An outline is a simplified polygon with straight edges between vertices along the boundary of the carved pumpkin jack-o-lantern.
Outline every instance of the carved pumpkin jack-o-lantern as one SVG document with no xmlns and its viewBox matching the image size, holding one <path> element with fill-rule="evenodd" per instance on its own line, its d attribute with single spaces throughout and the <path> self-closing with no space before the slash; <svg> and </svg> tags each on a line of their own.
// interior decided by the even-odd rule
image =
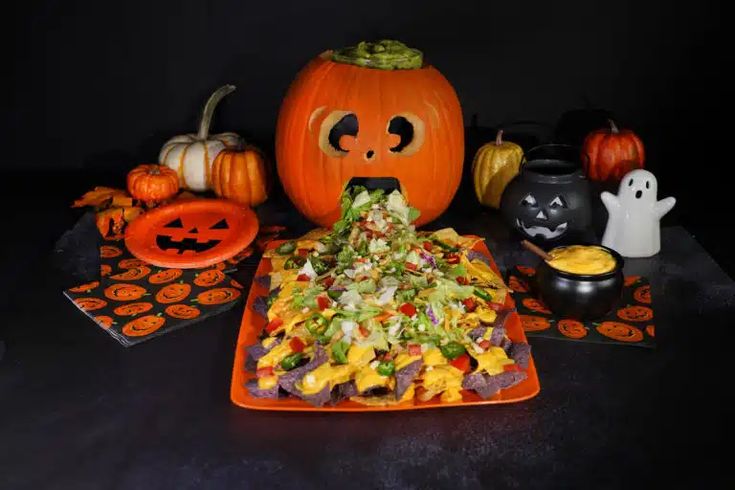
<svg viewBox="0 0 735 490">
<path fill-rule="evenodd" d="M 280 110 L 276 134 L 276 149 L 278 173 L 288 196 L 305 216 L 323 226 L 331 225 L 339 216 L 339 196 L 352 177 L 396 177 L 412 206 L 421 210 L 418 225 L 434 220 L 448 206 L 460 183 L 464 153 L 462 112 L 456 94 L 447 80 L 433 67 L 424 64 L 421 53 L 395 41 L 381 41 L 376 43 L 361 43 L 357 46 L 334 52 L 327 51 L 310 62 L 300 73 L 289 89 Z"/>
<path fill-rule="evenodd" d="M 180 202 L 159 208 L 144 215 L 136 225 L 131 224 L 126 231 L 126 245 L 133 255 L 152 264 L 162 267 L 193 268 L 205 267 L 227 259 L 235 255 L 253 241 L 258 229 L 257 217 L 251 210 L 230 201 L 201 199 L 184 202 Z"/>
</svg>

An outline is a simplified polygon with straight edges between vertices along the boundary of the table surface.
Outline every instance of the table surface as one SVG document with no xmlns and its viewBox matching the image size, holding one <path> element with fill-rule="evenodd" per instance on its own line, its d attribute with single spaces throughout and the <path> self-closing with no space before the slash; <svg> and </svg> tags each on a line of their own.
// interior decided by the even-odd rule
<svg viewBox="0 0 735 490">
<path fill-rule="evenodd" d="M 727 452 L 719 449 L 726 433 L 733 429 L 726 373 L 730 371 L 726 350 L 732 340 L 735 317 L 735 285 L 683 227 L 664 228 L 662 253 L 655 258 L 627 260 L 625 272 L 651 278 L 658 344 L 656 349 L 531 339 L 542 390 L 533 400 L 514 405 L 440 409 L 414 412 L 358 414 L 268 413 L 237 408 L 229 401 L 229 384 L 242 307 L 126 350 L 88 320 L 61 293 L 61 279 L 49 271 L 41 250 L 17 253 L 11 261 L 30 273 L 16 274 L 3 312 L 0 336 L 6 343 L 0 366 L 0 489 L 50 488 L 288 488 L 337 487 L 374 488 L 585 487 L 652 486 L 666 480 L 685 487 L 719 482 L 727 472 Z M 455 208 L 430 227 L 454 226 L 459 232 L 484 236 L 501 269 L 528 258 L 491 211 L 466 212 Z M 309 226 L 286 207 L 258 211 L 269 223 L 288 222 L 293 235 Z M 235 277 L 248 285 L 253 270 L 245 269 Z M 54 212 L 44 218 L 53 229 Z"/>
</svg>

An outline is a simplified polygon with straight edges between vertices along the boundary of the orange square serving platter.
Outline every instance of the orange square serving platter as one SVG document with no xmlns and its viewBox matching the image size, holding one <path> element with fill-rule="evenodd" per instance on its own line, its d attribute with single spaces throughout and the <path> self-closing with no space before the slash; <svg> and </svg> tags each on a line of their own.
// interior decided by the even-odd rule
<svg viewBox="0 0 735 490">
<path fill-rule="evenodd" d="M 462 390 L 462 401 L 447 403 L 441 402 L 438 396 L 425 402 L 414 400 L 392 406 L 368 406 L 347 400 L 333 406 L 315 407 L 295 397 L 272 399 L 257 398 L 250 395 L 245 386 L 248 380 L 255 378 L 255 373 L 248 372 L 245 368 L 247 353 L 246 348 L 258 341 L 258 336 L 266 324 L 265 319 L 255 313 L 252 307 L 256 298 L 268 294 L 268 288 L 253 280 L 249 293 L 243 315 L 236 347 L 231 388 L 231 399 L 234 404 L 248 409 L 279 411 L 346 412 L 366 412 L 411 410 L 463 406 L 513 403 L 530 399 L 539 393 L 540 386 L 534 360 L 530 356 L 526 379 L 515 386 L 502 390 L 486 401 L 472 391 Z M 518 314 L 513 312 L 505 324 L 508 337 L 514 342 L 527 342 Z M 484 242 L 479 242 L 472 248 L 488 258 L 494 271 L 498 272 L 497 266 Z M 267 275 L 271 270 L 270 260 L 264 257 L 259 264 L 255 277 Z M 284 240 L 270 242 L 268 249 L 274 248 L 281 244 Z M 512 299 L 509 294 L 506 300 L 506 307 L 515 307 Z"/>
</svg>

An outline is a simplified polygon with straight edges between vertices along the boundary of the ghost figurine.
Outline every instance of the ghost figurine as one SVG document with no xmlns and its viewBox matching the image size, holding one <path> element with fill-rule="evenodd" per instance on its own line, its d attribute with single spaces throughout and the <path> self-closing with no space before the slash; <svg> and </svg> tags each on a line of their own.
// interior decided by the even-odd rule
<svg viewBox="0 0 735 490">
<path fill-rule="evenodd" d="M 657 179 L 652 173 L 638 168 L 626 174 L 621 181 L 617 196 L 605 191 L 601 194 L 601 198 L 609 213 L 609 217 L 602 241 L 602 245 L 613 249 L 623 256 L 632 258 L 653 256 L 660 251 L 660 219 L 672 209 L 677 201 L 671 196 L 657 202 Z"/>
</svg>

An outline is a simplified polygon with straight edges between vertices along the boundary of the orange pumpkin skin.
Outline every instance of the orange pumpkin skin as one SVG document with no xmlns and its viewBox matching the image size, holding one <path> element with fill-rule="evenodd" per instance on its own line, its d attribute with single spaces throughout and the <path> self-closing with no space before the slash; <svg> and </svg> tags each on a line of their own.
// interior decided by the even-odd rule
<svg viewBox="0 0 735 490">
<path fill-rule="evenodd" d="M 651 303 L 650 284 L 645 286 L 642 286 L 636 289 L 634 293 L 634 299 L 640 303 L 649 304 Z"/>
<path fill-rule="evenodd" d="M 517 266 L 518 271 L 527 276 L 531 277 L 535 275 L 536 273 L 536 269 L 532 267 L 526 266 Z"/>
<path fill-rule="evenodd" d="M 528 287 L 525 282 L 519 279 L 515 276 L 510 276 L 508 284 L 511 290 L 518 293 L 524 293 L 528 292 Z"/>
<path fill-rule="evenodd" d="M 339 196 L 351 177 L 397 177 L 410 204 L 422 212 L 415 224 L 422 225 L 438 217 L 450 203 L 460 183 L 464 154 L 464 131 L 461 107 L 454 89 L 439 71 L 427 65 L 417 69 L 382 70 L 331 61 L 331 51 L 327 51 L 314 59 L 299 73 L 289 89 L 280 109 L 276 132 L 277 171 L 286 193 L 302 214 L 322 226 L 331 226 L 339 217 Z M 346 114 L 354 114 L 359 126 L 356 137 L 344 135 L 338 141 L 340 150 L 329 143 L 329 131 Z M 398 146 L 400 137 L 387 131 L 393 117 L 403 117 L 416 127 L 411 143 L 399 150 L 390 151 Z"/>
<path fill-rule="evenodd" d="M 112 269 L 110 265 L 106 264 L 101 264 L 100 267 L 100 275 L 103 277 L 108 276 L 112 271 Z"/>
<path fill-rule="evenodd" d="M 217 196 L 229 199 L 250 207 L 256 206 L 264 202 L 267 198 L 267 176 L 265 159 L 261 151 L 254 147 L 248 146 L 241 151 L 231 150 L 223 150 L 216 157 L 212 167 L 211 176 L 212 188 Z"/>
<path fill-rule="evenodd" d="M 78 298 L 74 299 L 75 304 L 84 311 L 92 311 L 97 310 L 103 308 L 107 305 L 107 302 L 101 299 L 92 297 L 86 297 L 82 298 Z"/>
<path fill-rule="evenodd" d="M 578 321 L 569 319 L 563 319 L 557 322 L 557 330 L 565 336 L 569 338 L 576 339 L 580 339 L 585 337 L 588 333 L 588 332 L 584 324 Z"/>
<path fill-rule="evenodd" d="M 617 310 L 617 316 L 621 319 L 626 321 L 630 321 L 639 322 L 651 320 L 653 317 L 653 312 L 651 308 L 643 306 L 629 306 Z"/>
<path fill-rule="evenodd" d="M 646 332 L 650 337 L 655 338 L 655 325 L 651 324 L 646 326 L 645 329 Z"/>
<path fill-rule="evenodd" d="M 109 316 L 103 315 L 98 316 L 94 317 L 94 321 L 104 329 L 108 329 L 115 323 L 113 318 Z"/>
<path fill-rule="evenodd" d="M 551 314 L 551 311 L 542 303 L 540 301 L 533 298 L 524 298 L 521 303 L 527 308 L 533 311 L 546 314 Z"/>
<path fill-rule="evenodd" d="M 118 267 L 122 269 L 126 269 L 138 267 L 149 266 L 145 261 L 135 258 L 127 258 L 129 259 L 124 259 L 118 262 Z"/>
<path fill-rule="evenodd" d="M 590 180 L 603 182 L 608 181 L 619 182 L 625 174 L 634 169 L 644 168 L 645 154 L 643 143 L 637 135 L 631 131 L 626 129 L 619 130 L 611 120 L 610 127 L 594 131 L 587 136 L 583 144 L 582 159 L 586 173 Z"/>
<path fill-rule="evenodd" d="M 124 272 L 110 276 L 110 279 L 120 280 L 127 281 L 135 281 L 141 279 L 146 276 L 151 272 L 151 268 L 144 266 L 138 266 L 140 267 L 129 268 Z"/>
<path fill-rule="evenodd" d="M 145 288 L 132 284 L 121 284 L 114 284 L 106 288 L 104 291 L 105 296 L 110 299 L 120 301 L 131 301 L 139 299 L 146 294 Z"/>
<path fill-rule="evenodd" d="M 194 280 L 194 284 L 204 287 L 210 287 L 215 285 L 223 281 L 226 277 L 224 273 L 218 270 L 214 269 L 209 269 L 198 274 Z"/>
<path fill-rule="evenodd" d="M 623 342 L 638 342 L 643 340 L 643 334 L 641 330 L 633 326 L 618 322 L 606 321 L 596 327 L 596 329 L 600 334 L 615 340 Z"/>
<path fill-rule="evenodd" d="M 171 198 L 178 192 L 179 188 L 178 176 L 177 172 L 163 165 L 151 164 L 144 164 L 138 166 L 129 172 L 127 178 L 127 186 L 129 193 L 135 198 L 149 203 L 159 202 Z"/>
<path fill-rule="evenodd" d="M 150 310 L 153 308 L 153 304 L 146 302 L 138 302 L 122 305 L 117 307 L 113 310 L 116 315 L 123 316 L 134 316 L 139 314 Z"/>
<path fill-rule="evenodd" d="M 83 284 L 69 289 L 70 292 L 80 293 L 84 292 L 88 292 L 95 288 L 99 286 L 99 281 L 91 281 L 93 282 Z"/>
<path fill-rule="evenodd" d="M 200 316 L 201 312 L 198 308 L 192 306 L 181 304 L 176 304 L 168 306 L 165 310 L 165 313 L 170 316 L 174 318 L 181 319 L 191 319 Z"/>
<path fill-rule="evenodd" d="M 181 301 L 189 295 L 191 291 L 191 285 L 184 283 L 176 283 L 163 287 L 156 295 L 156 301 L 163 304 L 176 303 Z"/>
<path fill-rule="evenodd" d="M 155 315 L 147 315 L 133 320 L 122 327 L 122 333 L 127 336 L 134 337 L 149 335 L 162 327 L 165 323 L 165 318 Z"/>
<path fill-rule="evenodd" d="M 197 296 L 197 300 L 200 304 L 207 305 L 214 305 L 226 303 L 237 299 L 241 294 L 239 290 L 235 288 L 223 287 L 202 292 Z"/>
<path fill-rule="evenodd" d="M 105 258 L 111 258 L 116 257 L 122 255 L 122 251 L 117 247 L 108 245 L 104 245 L 100 247 L 100 257 Z"/>
<path fill-rule="evenodd" d="M 519 315 L 521 320 L 524 331 L 528 332 L 541 331 L 549 329 L 551 325 L 548 319 L 542 317 L 529 315 Z"/>
<path fill-rule="evenodd" d="M 173 281 L 182 275 L 184 272 L 180 269 L 164 269 L 152 275 L 148 278 L 148 282 L 152 284 L 162 284 Z"/>
</svg>

